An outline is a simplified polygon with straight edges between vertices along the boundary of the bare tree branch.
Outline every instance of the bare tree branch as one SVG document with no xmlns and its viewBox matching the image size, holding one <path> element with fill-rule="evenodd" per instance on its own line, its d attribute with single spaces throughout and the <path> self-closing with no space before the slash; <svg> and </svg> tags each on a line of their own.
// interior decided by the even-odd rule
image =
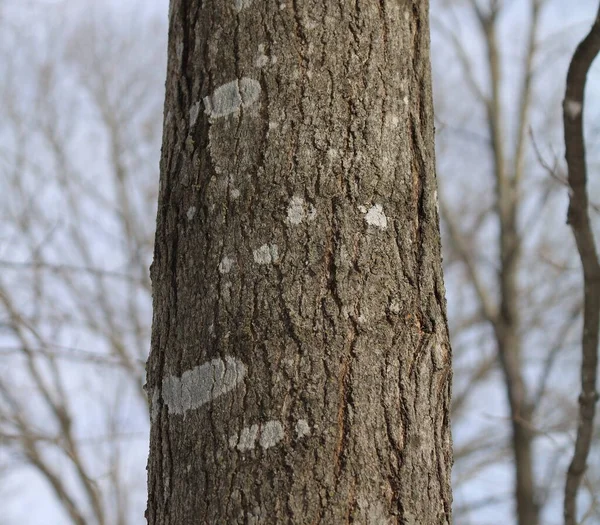
<svg viewBox="0 0 600 525">
<path fill-rule="evenodd" d="M 574 452 L 567 474 L 565 489 L 564 512 L 565 525 L 575 525 L 577 521 L 577 495 L 586 466 L 593 434 L 593 426 L 598 395 L 596 389 L 600 316 L 600 264 L 589 216 L 589 207 L 587 189 L 587 173 L 583 122 L 584 94 L 588 71 L 600 50 L 600 6 L 593 25 L 587 35 L 578 46 L 573 56 L 568 70 L 563 110 L 564 133 L 568 171 L 568 180 L 571 191 L 568 212 L 568 222 L 572 228 L 582 265 L 584 282 L 584 302 L 581 375 L 581 393 L 579 397 L 579 421 Z"/>
</svg>

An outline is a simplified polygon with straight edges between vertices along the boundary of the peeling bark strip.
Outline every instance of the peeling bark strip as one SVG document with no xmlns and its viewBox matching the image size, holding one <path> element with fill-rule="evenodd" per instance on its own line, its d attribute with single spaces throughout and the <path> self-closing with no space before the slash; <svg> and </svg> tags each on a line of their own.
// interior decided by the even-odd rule
<svg viewBox="0 0 600 525">
<path fill-rule="evenodd" d="M 154 304 L 152 347 L 147 369 L 152 417 L 148 479 L 148 523 L 152 525 L 244 523 L 277 524 L 401 524 L 446 525 L 451 522 L 449 405 L 451 371 L 435 192 L 433 121 L 429 61 L 428 6 L 426 1 L 317 0 L 272 2 L 242 0 L 171 0 L 169 55 L 160 184 L 155 255 L 152 271 Z"/>
<path fill-rule="evenodd" d="M 577 511 L 577 494 L 585 471 L 593 437 L 596 406 L 598 400 L 597 383 L 598 352 L 600 321 L 600 262 L 589 214 L 583 116 L 585 85 L 589 69 L 600 51 L 600 7 L 595 20 L 589 33 L 579 45 L 574 54 L 568 71 L 563 109 L 564 132 L 568 173 L 568 181 L 571 191 L 568 212 L 568 221 L 572 229 L 582 264 L 584 292 L 584 301 L 582 345 L 581 384 L 582 389 L 579 399 L 579 418 L 574 453 L 568 470 L 565 488 L 564 511 L 565 525 L 574 525 L 579 522 Z"/>
</svg>

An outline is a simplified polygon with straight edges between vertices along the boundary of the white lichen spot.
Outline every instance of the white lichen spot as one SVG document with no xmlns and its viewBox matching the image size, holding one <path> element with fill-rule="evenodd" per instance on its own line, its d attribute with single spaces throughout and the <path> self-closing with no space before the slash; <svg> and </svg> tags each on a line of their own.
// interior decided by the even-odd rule
<svg viewBox="0 0 600 525">
<path fill-rule="evenodd" d="M 253 425 L 242 429 L 239 436 L 239 439 L 236 445 L 239 451 L 243 452 L 254 449 L 256 441 L 258 436 L 259 428 L 258 423 Z"/>
<path fill-rule="evenodd" d="M 268 129 L 271 130 L 275 129 L 279 126 L 278 122 L 274 121 L 270 121 L 268 124 Z"/>
<path fill-rule="evenodd" d="M 257 80 L 245 77 L 231 81 L 219 87 L 210 95 L 203 98 L 206 114 L 213 118 L 219 118 L 237 112 L 241 108 L 249 106 L 257 101 L 261 92 L 261 88 L 260 84 Z"/>
<path fill-rule="evenodd" d="M 271 57 L 271 64 L 276 64 L 278 60 L 277 56 L 273 55 Z"/>
<path fill-rule="evenodd" d="M 265 47 L 262 43 L 258 47 L 258 53 L 255 60 L 255 66 L 259 68 L 261 68 L 265 66 L 269 63 L 269 59 L 267 55 L 266 57 L 265 51 Z"/>
<path fill-rule="evenodd" d="M 307 421 L 303 419 L 299 419 L 296 424 L 295 429 L 297 438 L 299 439 L 309 435 L 310 433 L 310 427 Z"/>
<path fill-rule="evenodd" d="M 568 117 L 572 120 L 580 116 L 582 111 L 583 107 L 582 103 L 574 100 L 565 100 L 565 111 Z"/>
<path fill-rule="evenodd" d="M 226 274 L 230 272 L 234 263 L 234 259 L 228 258 L 230 257 L 225 256 L 221 261 L 218 266 L 219 273 L 224 274 Z"/>
<path fill-rule="evenodd" d="M 256 67 L 261 68 L 265 66 L 269 63 L 269 58 L 265 55 L 261 55 L 256 58 L 255 65 Z"/>
<path fill-rule="evenodd" d="M 282 424 L 278 421 L 274 420 L 272 421 L 268 421 L 262 428 L 260 434 L 260 444 L 263 449 L 267 449 L 275 445 L 281 441 L 284 436 L 284 432 Z"/>
<path fill-rule="evenodd" d="M 307 75 L 308 79 L 312 79 L 313 77 L 313 71 L 311 70 L 307 70 L 306 73 L 306 77 Z"/>
<path fill-rule="evenodd" d="M 286 4 L 285 3 L 281 3 L 279 6 L 280 11 L 281 10 L 284 10 L 286 8 Z"/>
<path fill-rule="evenodd" d="M 401 310 L 401 306 L 399 301 L 396 299 L 392 299 L 391 303 L 390 304 L 389 309 L 392 314 L 399 314 Z"/>
<path fill-rule="evenodd" d="M 194 217 L 196 213 L 197 210 L 195 206 L 191 206 L 187 211 L 186 215 L 188 220 L 191 221 Z"/>
<path fill-rule="evenodd" d="M 258 442 L 262 448 L 267 449 L 279 443 L 284 438 L 284 432 L 282 424 L 279 421 L 273 420 L 260 425 L 256 423 L 248 427 L 244 427 L 239 434 L 232 435 L 229 439 L 229 447 L 236 448 L 241 452 L 245 452 L 249 450 L 253 450 Z"/>
<path fill-rule="evenodd" d="M 301 197 L 296 196 L 292 197 L 288 206 L 287 213 L 287 221 L 292 224 L 297 225 L 301 223 L 304 218 L 305 214 L 304 209 L 304 201 Z"/>
<path fill-rule="evenodd" d="M 235 188 L 234 187 L 231 191 L 231 197 L 234 199 L 236 199 L 240 197 L 240 193 L 239 189 Z"/>
<path fill-rule="evenodd" d="M 233 6 L 236 11 L 239 12 L 243 9 L 251 6 L 253 0 L 233 0 Z"/>
<path fill-rule="evenodd" d="M 221 291 L 221 294 L 225 301 L 229 301 L 231 298 L 231 291 L 233 284 L 229 281 L 227 281 L 223 283 Z"/>
<path fill-rule="evenodd" d="M 258 55 L 257 53 L 256 58 L 254 61 L 254 65 L 259 68 L 262 67 L 266 66 L 269 62 L 269 58 L 265 53 L 265 45 L 261 43 L 258 47 Z"/>
<path fill-rule="evenodd" d="M 173 376 L 166 377 L 162 383 L 162 396 L 165 404 L 171 414 L 183 414 L 190 410 L 196 409 L 213 400 L 231 391 L 242 382 L 247 372 L 246 366 L 239 360 L 227 355 L 224 359 L 218 358 L 205 363 L 183 373 L 181 377 Z"/>
<path fill-rule="evenodd" d="M 194 126 L 197 120 L 200 110 L 200 102 L 195 102 L 190 109 L 189 121 L 189 125 L 190 127 Z"/>
<path fill-rule="evenodd" d="M 409 100 L 408 96 L 404 96 L 403 99 L 404 104 L 407 105 L 409 104 Z"/>
<path fill-rule="evenodd" d="M 365 206 L 361 205 L 359 205 L 358 208 L 359 212 L 363 213 L 367 213 L 367 208 Z"/>
<path fill-rule="evenodd" d="M 316 215 L 316 210 L 314 206 L 305 202 L 304 199 L 298 196 L 293 196 L 289 203 L 287 211 L 287 221 L 293 225 L 299 225 L 305 220 L 311 221 L 315 219 Z"/>
<path fill-rule="evenodd" d="M 328 157 L 333 160 L 334 159 L 338 157 L 338 152 L 337 150 L 333 148 L 329 148 L 327 152 Z"/>
<path fill-rule="evenodd" d="M 392 127 L 397 127 L 399 123 L 399 118 L 397 117 L 399 116 L 393 115 L 390 120 Z"/>
<path fill-rule="evenodd" d="M 277 262 L 279 258 L 278 251 L 278 246 L 274 244 L 269 245 L 265 244 L 253 251 L 254 261 L 259 264 L 271 264 Z"/>
<path fill-rule="evenodd" d="M 387 227 L 387 218 L 383 211 L 383 208 L 381 204 L 376 204 L 371 207 L 365 216 L 365 220 L 369 225 L 385 230 Z"/>
</svg>

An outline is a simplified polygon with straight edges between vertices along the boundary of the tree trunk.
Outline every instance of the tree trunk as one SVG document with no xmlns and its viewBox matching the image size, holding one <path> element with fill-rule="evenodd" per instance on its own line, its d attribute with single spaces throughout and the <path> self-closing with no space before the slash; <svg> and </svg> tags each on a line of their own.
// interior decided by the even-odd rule
<svg viewBox="0 0 600 525">
<path fill-rule="evenodd" d="M 434 160 L 433 117 L 430 79 L 428 5 L 426 1 L 317 0 L 270 2 L 255 0 L 171 0 L 169 53 L 155 257 L 152 269 L 154 304 L 152 350 L 147 369 L 152 421 L 147 519 L 149 524 L 250 523 L 338 524 L 353 523 L 449 524 L 451 519 L 449 406 L 451 367 L 441 263 Z"/>
</svg>

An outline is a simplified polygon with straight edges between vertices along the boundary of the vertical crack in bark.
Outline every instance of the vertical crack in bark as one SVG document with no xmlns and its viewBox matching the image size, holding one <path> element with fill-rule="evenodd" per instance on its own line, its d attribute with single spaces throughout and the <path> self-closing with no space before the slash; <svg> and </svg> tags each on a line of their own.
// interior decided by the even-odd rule
<svg viewBox="0 0 600 525">
<path fill-rule="evenodd" d="M 341 371 L 338 381 L 338 395 L 339 399 L 337 419 L 337 440 L 334 461 L 334 469 L 336 480 L 336 485 L 341 479 L 341 474 L 345 466 L 345 454 L 350 436 L 350 430 L 348 418 L 348 411 L 351 404 L 351 365 L 357 333 L 354 323 L 350 321 L 351 326 L 348 327 L 344 349 L 344 353 L 340 367 Z"/>
<path fill-rule="evenodd" d="M 402 461 L 402 450 L 404 445 L 395 435 L 398 431 L 393 428 L 395 423 L 390 410 L 390 394 L 385 392 L 386 385 L 395 384 L 395 378 L 388 375 L 388 370 L 391 369 L 391 363 L 392 351 L 388 349 L 385 353 L 385 357 L 382 364 L 381 373 L 381 386 L 383 391 L 381 395 L 382 400 L 388 400 L 383 402 L 383 411 L 385 428 L 387 437 L 391 451 L 394 460 L 391 464 L 391 471 L 387 477 L 388 482 L 392 491 L 392 498 L 391 507 L 398 512 L 400 511 L 399 504 L 401 497 L 400 483 L 399 478 Z"/>
<path fill-rule="evenodd" d="M 415 206 L 414 219 L 415 228 L 413 245 L 416 251 L 417 274 L 419 277 L 415 282 L 420 294 L 421 284 L 422 267 L 425 254 L 424 238 L 422 227 L 427 218 L 424 211 L 425 201 L 425 197 L 423 189 L 423 178 L 426 177 L 425 164 L 423 158 L 423 148 L 422 139 L 418 131 L 418 127 L 420 124 L 418 117 L 411 113 L 410 122 L 410 128 L 412 143 L 412 150 L 411 154 L 412 158 L 413 181 L 413 201 Z"/>
</svg>

